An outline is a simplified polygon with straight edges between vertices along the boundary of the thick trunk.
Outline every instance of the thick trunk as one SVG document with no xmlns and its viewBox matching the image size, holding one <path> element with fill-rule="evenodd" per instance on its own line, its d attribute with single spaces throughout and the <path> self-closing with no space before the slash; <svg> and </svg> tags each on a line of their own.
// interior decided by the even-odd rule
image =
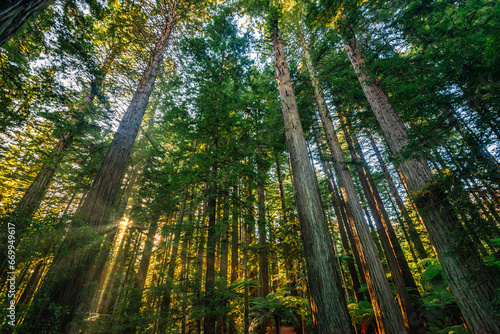
<svg viewBox="0 0 500 334">
<path fill-rule="evenodd" d="M 380 165 L 392 195 L 395 200 L 399 210 L 403 218 L 404 223 L 407 225 L 409 234 L 412 242 L 420 258 L 424 259 L 428 257 L 427 251 L 425 249 L 419 235 L 413 222 L 408 211 L 405 206 L 403 201 L 400 196 L 396 186 L 392 177 L 388 169 L 372 136 L 368 135 L 372 149 L 374 152 Z"/>
<path fill-rule="evenodd" d="M 371 235 L 368 227 L 363 217 L 363 211 L 354 184 L 347 167 L 340 143 L 336 133 L 323 96 L 305 41 L 301 37 L 305 61 L 312 82 L 316 102 L 325 133 L 328 145 L 332 154 L 334 167 L 338 180 L 343 198 L 352 215 L 351 225 L 358 250 L 360 254 L 373 307 L 378 326 L 380 330 L 386 333 L 400 334 L 406 332 L 405 325 L 400 311 L 395 301 L 381 261 L 377 254 L 376 247 Z"/>
<path fill-rule="evenodd" d="M 286 134 L 287 144 L 290 155 L 293 176 L 294 194 L 295 195 L 308 274 L 308 282 L 311 298 L 314 325 L 324 333 L 354 333 L 352 326 L 340 280 L 339 269 L 336 264 L 332 242 L 330 238 L 327 224 L 322 207 L 315 173 L 308 156 L 308 152 L 289 72 L 280 35 L 276 30 L 272 36 L 273 54 L 282 106 L 283 116 Z"/>
<path fill-rule="evenodd" d="M 0 4 L 0 46 L 10 40 L 21 26 L 25 23 L 38 11 L 42 11 L 52 0 L 17 0 L 15 1 L 6 1 Z"/>
<path fill-rule="evenodd" d="M 443 189 L 433 180 L 432 173 L 427 164 L 422 158 L 404 159 L 400 156 L 408 144 L 408 133 L 401 119 L 389 102 L 387 94 L 377 79 L 370 76 L 357 41 L 354 36 L 350 43 L 344 41 L 344 46 L 370 105 L 379 123 L 390 150 L 400 161 L 398 165 L 404 182 L 413 198 L 423 220 L 425 228 L 440 260 L 452 291 L 463 314 L 469 329 L 474 333 L 500 333 L 500 320 L 494 315 L 492 301 L 494 297 L 494 288 L 479 256 L 469 242 L 464 240 L 464 233 L 463 228 L 457 219 Z M 460 238 L 461 245 L 456 244 Z M 461 254 L 457 254 L 458 249 Z"/>
<path fill-rule="evenodd" d="M 126 165 L 130 155 L 152 92 L 163 62 L 165 51 L 172 31 L 176 22 L 176 11 L 174 2 L 174 8 L 170 11 L 168 20 L 157 43 L 130 103 L 122 119 L 111 144 L 103 160 L 91 187 L 83 204 L 80 214 L 83 221 L 91 226 L 99 227 L 107 224 L 107 216 L 112 205 L 114 204 L 117 192 L 121 184 Z"/>
</svg>

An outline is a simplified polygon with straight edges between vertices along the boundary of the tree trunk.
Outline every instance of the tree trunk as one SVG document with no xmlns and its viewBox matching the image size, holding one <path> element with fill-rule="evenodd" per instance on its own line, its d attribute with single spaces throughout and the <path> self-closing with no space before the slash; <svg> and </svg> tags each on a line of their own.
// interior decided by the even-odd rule
<svg viewBox="0 0 500 334">
<path fill-rule="evenodd" d="M 266 297 L 269 293 L 268 254 L 266 221 L 265 214 L 265 192 L 264 188 L 266 172 L 260 159 L 263 159 L 262 147 L 258 146 L 257 149 L 258 158 L 257 156 L 258 172 L 257 188 L 258 202 L 258 222 L 259 244 L 259 261 L 260 275 L 261 297 Z"/>
<path fill-rule="evenodd" d="M 188 187 L 185 187 L 183 191 L 181 206 L 179 212 L 173 236 L 173 241 L 172 248 L 168 265 L 167 273 L 165 282 L 166 286 L 162 297 L 160 314 L 161 318 L 159 325 L 159 332 L 165 331 L 165 326 L 168 320 L 168 315 L 170 310 L 171 296 L 178 252 L 181 238 L 181 233 L 183 230 L 184 222 L 184 217 L 188 192 Z"/>
<path fill-rule="evenodd" d="M 203 269 L 203 255 L 205 247 L 205 233 L 204 231 L 206 226 L 205 223 L 207 212 L 207 203 L 206 198 L 203 202 L 203 212 L 200 221 L 198 225 L 199 232 L 197 252 L 196 262 L 194 278 L 195 276 L 195 292 L 196 296 L 195 305 L 198 306 L 200 305 L 202 297 L 201 288 Z M 201 321 L 199 318 L 196 323 L 197 327 L 197 333 L 201 334 Z M 206 182 L 204 188 L 205 188 L 204 193 L 206 193 L 207 187 Z"/>
<path fill-rule="evenodd" d="M 350 222 L 364 271 L 376 318 L 379 329 L 386 333 L 400 334 L 406 331 L 404 322 L 400 311 L 395 301 L 383 267 L 379 257 L 377 256 L 376 247 L 363 216 L 363 211 L 356 190 L 345 161 L 344 155 L 325 102 L 307 46 L 303 37 L 299 36 L 303 48 L 305 61 L 314 90 L 314 95 L 327 140 L 333 159 L 333 163 L 344 200 L 350 211 L 353 218 Z"/>
<path fill-rule="evenodd" d="M 52 1 L 50 0 L 21 0 L 9 1 L 7 0 L 0 5 L 0 46 L 1 46 L 12 38 L 21 26 L 29 20 L 35 13 L 40 12 Z"/>
<path fill-rule="evenodd" d="M 213 176 L 213 180 L 210 187 L 207 209 L 209 213 L 207 242 L 206 259 L 205 299 L 208 316 L 205 314 L 204 323 L 204 334 L 215 334 L 216 317 L 213 311 L 216 306 L 213 299 L 215 296 L 215 259 L 217 239 L 216 236 L 216 213 L 218 188 L 216 180 L 217 174 L 217 165 L 216 163 L 212 170 Z"/>
<path fill-rule="evenodd" d="M 228 276 L 229 240 L 229 186 L 227 186 L 227 195 L 225 195 L 223 204 L 222 208 L 223 212 L 222 217 L 222 233 L 220 241 L 220 257 L 219 272 L 219 276 L 227 281 Z"/>
<path fill-rule="evenodd" d="M 396 186 L 392 177 L 388 169 L 372 136 L 368 135 L 372 149 L 375 154 L 383 172 L 391 193 L 396 202 L 396 204 L 403 218 L 404 223 L 407 225 L 409 234 L 412 242 L 420 258 L 424 259 L 428 257 L 427 251 L 425 249 L 423 245 L 419 235 L 411 218 L 408 211 L 405 206 L 403 201 L 400 196 Z"/>
<path fill-rule="evenodd" d="M 47 158 L 47 161 L 43 163 L 42 167 L 16 207 L 16 213 L 23 218 L 29 218 L 33 216 L 38 209 L 59 165 L 64 158 L 67 150 L 71 147 L 76 134 L 75 132 L 68 132 L 63 135 Z M 87 113 L 88 108 L 93 102 L 98 93 L 111 66 L 119 52 L 119 48 L 113 47 L 110 53 L 106 58 L 102 66 L 101 73 L 97 75 L 93 82 L 91 83 L 89 91 L 76 111 L 76 118 L 71 121 L 77 125 L 81 122 Z"/>
<path fill-rule="evenodd" d="M 152 92 L 163 62 L 165 51 L 172 31 L 175 25 L 177 19 L 176 4 L 174 1 L 173 7 L 170 11 L 168 19 L 164 27 L 162 32 L 130 103 L 121 121 L 117 131 L 96 175 L 92 185 L 83 204 L 80 214 L 83 221 L 91 226 L 99 227 L 107 224 L 107 216 L 111 207 L 115 203 L 116 194 L 121 184 L 126 165 L 130 155 Z"/>
<path fill-rule="evenodd" d="M 367 201 L 376 223 L 376 227 L 378 232 L 397 292 L 398 299 L 405 323 L 406 328 L 413 334 L 422 333 L 426 328 L 424 314 L 426 309 L 422 308 L 422 312 L 415 312 L 421 305 L 421 298 L 407 262 L 403 252 L 398 241 L 379 193 L 356 138 L 349 131 L 347 127 L 345 118 L 341 113 L 339 108 L 338 113 L 346 141 L 350 152 Z M 411 296 L 407 288 L 414 290 Z"/>
<path fill-rule="evenodd" d="M 45 264 L 44 260 L 40 260 L 36 265 L 34 270 L 22 294 L 17 302 L 17 304 L 21 306 L 28 303 L 32 298 L 35 291 L 39 283 L 43 273 L 43 269 L 45 268 Z"/>
<path fill-rule="evenodd" d="M 349 43 L 344 40 L 344 46 L 369 103 L 380 125 L 385 138 L 392 153 L 397 159 L 401 159 L 398 165 L 405 183 L 422 217 L 430 239 L 440 260 L 452 291 L 463 314 L 469 329 L 474 333 L 495 333 L 500 332 L 500 321 L 494 314 L 494 309 L 492 302 L 494 295 L 494 288 L 479 256 L 475 251 L 471 243 L 464 240 L 464 230 L 453 213 L 453 209 L 446 197 L 445 191 L 433 180 L 432 173 L 427 164 L 422 158 L 405 159 L 400 156 L 408 144 L 408 133 L 401 119 L 389 102 L 387 94 L 377 79 L 370 76 L 355 36 Z M 458 248 L 462 254 L 457 254 Z M 461 245 L 457 245 L 459 238 Z"/>
<path fill-rule="evenodd" d="M 236 182 L 233 189 L 233 209 L 232 214 L 231 237 L 231 284 L 238 279 L 238 259 L 239 255 L 238 253 L 239 237 L 238 233 L 239 211 L 239 206 L 235 203 L 238 196 L 238 187 Z"/>
<path fill-rule="evenodd" d="M 339 227 L 339 231 L 344 252 L 344 254 L 349 256 L 353 255 L 346 231 L 345 227 L 348 223 L 348 219 L 345 215 L 345 211 L 342 207 L 344 204 L 341 199 L 337 189 L 338 189 L 333 178 L 333 175 L 330 164 L 326 158 L 326 153 L 323 148 L 321 135 L 319 129 L 315 129 L 315 138 L 319 151 L 322 168 L 324 173 L 327 178 L 329 190 L 332 196 L 332 203 L 336 216 Z M 346 260 L 356 301 L 358 302 L 365 299 L 363 293 L 359 292 L 360 287 L 361 287 L 354 262 L 354 258 L 352 256 Z"/>
<path fill-rule="evenodd" d="M 315 173 L 309 160 L 308 153 L 301 122 L 281 39 L 276 25 L 276 29 L 272 36 L 272 45 L 283 114 L 288 149 L 290 153 L 293 177 L 294 193 L 296 200 L 308 274 L 308 281 L 311 297 L 311 307 L 313 314 L 313 320 L 315 327 L 326 333 L 354 333 L 341 284 L 339 272 L 334 255 L 333 246 L 329 233 L 321 202 Z"/>
</svg>

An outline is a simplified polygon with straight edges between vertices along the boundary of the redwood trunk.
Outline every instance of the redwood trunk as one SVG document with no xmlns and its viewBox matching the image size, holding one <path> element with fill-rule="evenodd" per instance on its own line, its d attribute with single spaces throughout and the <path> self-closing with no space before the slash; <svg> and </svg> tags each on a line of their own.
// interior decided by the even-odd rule
<svg viewBox="0 0 500 334">
<path fill-rule="evenodd" d="M 370 209 L 374 217 L 376 226 L 392 276 L 398 296 L 398 300 L 401 308 L 406 326 L 412 334 L 421 333 L 425 330 L 425 322 L 422 314 L 426 311 L 417 313 L 416 310 L 421 304 L 421 298 L 406 259 L 398 241 L 379 193 L 356 138 L 349 131 L 345 123 L 345 118 L 339 114 L 341 120 L 342 128 L 350 152 L 355 164 L 357 173 Z M 422 321 L 413 321 L 412 318 L 416 315 Z M 408 288 L 414 290 L 413 295 L 410 295 Z"/>
<path fill-rule="evenodd" d="M 315 173 L 310 161 L 294 93 L 281 39 L 279 32 L 275 31 L 272 36 L 272 44 L 279 91 L 281 99 L 287 144 L 290 155 L 293 176 L 294 193 L 296 200 L 307 268 L 313 318 L 316 328 L 326 333 L 354 333 L 341 284 L 339 272 L 334 255 L 333 246 L 329 233 L 321 202 Z"/>
<path fill-rule="evenodd" d="M 349 242 L 345 227 L 348 223 L 344 208 L 343 209 L 344 204 L 341 199 L 337 189 L 338 189 L 333 178 L 333 175 L 330 164 L 326 158 L 326 153 L 322 146 L 322 140 L 318 128 L 315 133 L 315 137 L 319 152 L 323 171 L 327 178 L 329 190 L 332 196 L 332 203 L 336 216 L 339 227 L 339 231 L 344 252 L 348 256 L 354 255 Z M 354 262 L 354 258 L 359 258 L 359 253 L 354 257 L 347 258 L 347 264 L 356 300 L 358 302 L 365 299 L 363 293 L 359 292 L 360 287 L 361 287 Z M 357 252 L 357 249 L 353 249 Z"/>
<path fill-rule="evenodd" d="M 494 288 L 481 260 L 472 243 L 465 241 L 463 227 L 453 213 L 453 209 L 446 197 L 445 190 L 440 188 L 433 179 L 432 173 L 428 165 L 422 158 L 404 159 L 400 156 L 408 144 L 408 133 L 401 119 L 388 100 L 388 96 L 378 80 L 370 76 L 355 36 L 354 35 L 351 42 L 344 41 L 344 46 L 369 103 L 379 123 L 390 150 L 395 157 L 402 160 L 398 163 L 403 180 L 413 199 L 423 220 L 426 230 L 440 260 L 452 291 L 462 312 L 468 327 L 474 333 L 500 333 L 500 320 L 495 316 L 492 301 L 494 297 Z M 456 244 L 461 238 L 461 246 Z M 459 248 L 462 255 L 456 252 Z"/>
<path fill-rule="evenodd" d="M 402 315 L 395 301 L 381 261 L 377 254 L 376 247 L 363 216 L 363 211 L 354 184 L 347 167 L 343 153 L 323 96 L 305 41 L 301 37 L 301 43 L 303 47 L 305 61 L 314 90 L 314 95 L 325 133 L 328 145 L 332 154 L 334 167 L 344 201 L 351 213 L 353 218 L 350 222 L 354 235 L 356 246 L 361 257 L 361 263 L 363 267 L 378 327 L 383 333 L 400 334 L 406 332 L 405 326 Z"/>
<path fill-rule="evenodd" d="M 92 226 L 98 227 L 107 224 L 107 216 L 111 207 L 115 202 L 117 192 L 120 187 L 127 163 L 140 127 L 145 112 L 158 75 L 162 65 L 166 48 L 172 31 L 176 22 L 176 18 L 175 3 L 174 8 L 170 11 L 168 20 L 157 43 L 135 92 L 102 163 L 84 202 L 81 210 L 80 215 L 84 222 Z"/>
<path fill-rule="evenodd" d="M 373 150 L 375 154 L 383 172 L 391 193 L 395 200 L 399 210 L 403 218 L 404 223 L 407 225 L 409 234 L 412 242 L 420 258 L 423 259 L 427 258 L 428 256 L 427 252 L 424 247 L 413 222 L 410 216 L 408 211 L 405 206 L 403 201 L 400 196 L 396 186 L 392 177 L 386 165 L 374 140 L 370 134 L 369 139 Z"/>
</svg>

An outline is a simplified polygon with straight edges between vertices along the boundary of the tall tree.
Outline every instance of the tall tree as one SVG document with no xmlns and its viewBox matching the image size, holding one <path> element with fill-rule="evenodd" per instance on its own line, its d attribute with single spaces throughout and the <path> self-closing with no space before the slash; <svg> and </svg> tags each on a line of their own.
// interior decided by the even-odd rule
<svg viewBox="0 0 500 334">
<path fill-rule="evenodd" d="M 410 191 L 422 217 L 430 239 L 443 266 L 453 292 L 469 327 L 476 333 L 500 331 L 500 320 L 489 311 L 485 317 L 482 310 L 493 310 L 492 299 L 494 295 L 494 289 L 491 279 L 474 247 L 468 248 L 463 248 L 463 238 L 465 231 L 458 221 L 446 196 L 445 190 L 434 179 L 431 171 L 423 157 L 406 159 L 400 156 L 409 142 L 407 129 L 399 116 L 390 103 L 387 95 L 379 80 L 375 78 L 369 73 L 358 41 L 355 35 L 346 35 L 344 37 L 344 46 L 368 101 L 378 121 L 391 152 L 400 160 L 398 165 L 406 185 Z M 457 240 L 462 240 L 460 247 Z"/>
<path fill-rule="evenodd" d="M 308 156 L 308 152 L 296 101 L 286 60 L 283 46 L 278 26 L 278 10 L 277 6 L 271 6 L 268 20 L 279 91 L 282 104 L 283 117 L 287 142 L 294 178 L 293 177 L 294 192 L 298 211 L 307 269 L 311 301 L 316 327 L 327 332 L 354 333 L 347 310 L 344 293 L 341 287 L 339 269 L 334 258 L 333 245 L 329 235 L 326 221 L 322 207 L 315 173 Z"/>
<path fill-rule="evenodd" d="M 363 216 L 363 211 L 344 157 L 340 143 L 336 133 L 322 93 L 305 39 L 300 35 L 301 43 L 307 68 L 314 90 L 314 94 L 320 117 L 333 160 L 334 167 L 338 180 L 343 198 L 352 217 L 350 222 L 354 235 L 357 248 L 361 258 L 361 263 L 364 269 L 370 295 L 373 304 L 378 327 L 388 333 L 400 333 L 405 331 L 405 325 L 400 311 L 395 302 L 381 262 L 376 251 L 376 247 Z"/>
</svg>

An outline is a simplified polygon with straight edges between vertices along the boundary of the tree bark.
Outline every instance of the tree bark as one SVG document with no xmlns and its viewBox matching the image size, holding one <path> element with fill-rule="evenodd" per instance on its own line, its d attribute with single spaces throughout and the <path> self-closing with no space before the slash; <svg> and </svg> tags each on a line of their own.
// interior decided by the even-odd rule
<svg viewBox="0 0 500 334">
<path fill-rule="evenodd" d="M 334 167 L 345 203 L 349 208 L 353 218 L 350 222 L 364 271 L 378 327 L 382 331 L 386 333 L 400 334 L 406 332 L 405 325 L 400 311 L 395 301 L 381 261 L 377 254 L 376 247 L 363 216 L 363 211 L 356 190 L 345 161 L 344 155 L 325 102 L 307 46 L 303 36 L 299 36 L 303 49 L 306 66 L 313 85 L 315 98 L 325 133 L 328 145 L 332 154 Z"/>
<path fill-rule="evenodd" d="M 339 107 L 338 112 L 343 132 L 350 152 L 367 201 L 374 218 L 376 226 L 391 273 L 396 289 L 400 306 L 406 326 L 410 333 L 415 334 L 424 332 L 426 327 L 424 315 L 425 309 L 421 308 L 422 313 L 416 311 L 422 304 L 419 292 L 405 257 L 395 233 L 384 205 L 370 171 L 367 165 L 360 147 L 355 136 L 350 133 L 347 127 L 345 118 L 342 114 Z M 414 290 L 411 296 L 407 288 Z"/>
<path fill-rule="evenodd" d="M 419 235 L 411 218 L 408 211 L 405 206 L 403 201 L 400 196 L 396 186 L 392 177 L 388 169 L 372 136 L 368 135 L 372 149 L 374 152 L 383 172 L 385 178 L 389 187 L 390 191 L 403 218 L 404 223 L 407 225 L 409 234 L 412 242 L 417 252 L 418 256 L 422 259 L 428 258 L 428 254 L 423 245 Z"/>
<path fill-rule="evenodd" d="M 217 166 L 216 162 L 212 170 L 213 176 L 213 181 L 211 182 L 207 208 L 209 214 L 208 221 L 208 229 L 206 253 L 206 267 L 205 290 L 205 295 L 206 307 L 208 311 L 204 319 L 204 334 L 214 334 L 216 326 L 216 317 L 211 306 L 215 306 L 213 299 L 215 295 L 215 258 L 217 241 L 216 234 L 216 213 L 218 188 L 216 180 L 217 174 Z"/>
<path fill-rule="evenodd" d="M 12 38 L 21 26 L 25 23 L 36 13 L 43 10 L 52 0 L 17 0 L 11 1 L 7 0 L 0 5 L 0 46 L 1 46 Z"/>
<path fill-rule="evenodd" d="M 265 192 L 264 188 L 266 172 L 260 159 L 263 159 L 262 147 L 258 146 L 257 149 L 258 179 L 257 184 L 258 206 L 258 222 L 259 244 L 259 261 L 260 275 L 261 297 L 266 297 L 269 293 L 269 289 L 268 258 L 267 233 L 265 213 Z"/>
<path fill-rule="evenodd" d="M 453 209 L 446 197 L 445 191 L 433 180 L 432 172 L 423 158 L 402 158 L 401 154 L 408 144 L 408 135 L 405 125 L 388 100 L 388 96 L 378 80 L 372 77 L 366 67 L 364 58 L 354 35 L 348 43 L 344 38 L 344 46 L 368 101 L 379 123 L 390 150 L 395 157 L 400 160 L 398 164 L 403 179 L 423 219 L 426 230 L 440 260 L 452 291 L 463 314 L 468 327 L 473 333 L 495 333 L 500 332 L 500 321 L 494 314 L 492 301 L 494 297 L 494 286 L 479 256 L 470 242 L 464 242 L 464 233 L 463 228 L 453 213 Z M 461 245 L 457 244 L 460 235 Z M 457 254 L 457 249 L 463 254 Z"/>
<path fill-rule="evenodd" d="M 237 204 L 236 205 L 236 200 L 238 192 L 238 187 L 236 182 L 233 189 L 233 207 L 232 214 L 231 237 L 231 284 L 238 279 L 238 261 L 239 256 L 238 252 L 239 238 L 238 228 L 239 216 L 239 208 Z"/>
<path fill-rule="evenodd" d="M 290 155 L 293 177 L 294 192 L 299 218 L 308 275 L 308 281 L 311 297 L 311 307 L 313 314 L 313 320 L 315 327 L 326 333 L 354 333 L 341 284 L 339 272 L 334 255 L 333 246 L 329 233 L 321 202 L 315 173 L 309 160 L 308 153 L 301 122 L 281 39 L 277 26 L 271 38 L 279 91 L 281 99 L 287 144 Z"/>
<path fill-rule="evenodd" d="M 130 155 L 152 92 L 163 62 L 165 51 L 171 34 L 177 20 L 176 1 L 169 13 L 169 16 L 136 90 L 107 152 L 80 211 L 81 218 L 87 225 L 98 227 L 106 225 L 109 211 L 115 202 L 117 192 L 121 184 L 126 165 Z"/>
<path fill-rule="evenodd" d="M 315 138 L 317 146 L 319 150 L 320 158 L 323 171 L 327 178 L 329 190 L 332 196 L 332 203 L 336 216 L 339 227 L 339 231 L 344 252 L 348 256 L 353 256 L 353 252 L 351 249 L 345 227 L 348 223 L 348 220 L 345 214 L 345 210 L 343 208 L 344 204 L 338 192 L 338 189 L 333 178 L 333 175 L 330 164 L 326 158 L 326 154 L 322 144 L 323 141 L 320 135 L 320 129 L 315 129 Z M 346 260 L 356 301 L 358 302 L 365 299 L 364 294 L 358 291 L 361 287 L 354 262 L 355 257 L 351 257 Z M 359 259 L 359 254 L 357 256 Z M 355 249 L 356 253 L 357 249 Z"/>
</svg>

